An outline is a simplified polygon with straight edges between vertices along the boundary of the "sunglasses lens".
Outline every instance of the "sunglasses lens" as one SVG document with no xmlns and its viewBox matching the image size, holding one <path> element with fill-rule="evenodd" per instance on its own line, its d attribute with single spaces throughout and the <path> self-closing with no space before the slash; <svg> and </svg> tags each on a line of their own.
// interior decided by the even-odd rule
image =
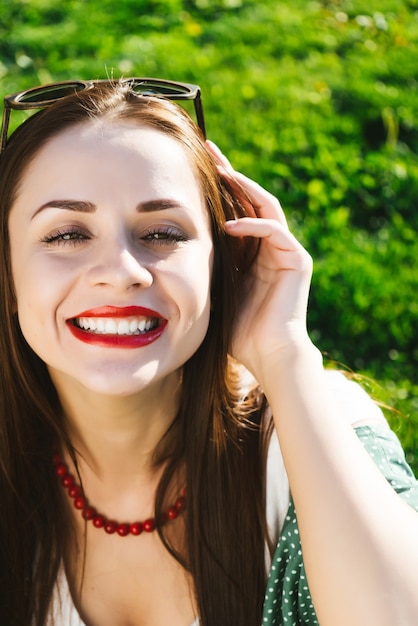
<svg viewBox="0 0 418 626">
<path fill-rule="evenodd" d="M 73 83 L 52 85 L 49 87 L 43 87 L 27 91 L 20 95 L 18 99 L 20 103 L 31 104 L 50 102 L 57 100 L 85 89 L 85 84 L 80 82 L 75 82 Z"/>
<path fill-rule="evenodd" d="M 151 95 L 149 96 L 158 95 L 170 98 L 183 97 L 191 94 L 190 89 L 186 86 L 170 83 L 165 83 L 157 81 L 147 80 L 137 82 L 133 81 L 131 84 L 131 89 L 135 92 L 142 95 Z"/>
</svg>

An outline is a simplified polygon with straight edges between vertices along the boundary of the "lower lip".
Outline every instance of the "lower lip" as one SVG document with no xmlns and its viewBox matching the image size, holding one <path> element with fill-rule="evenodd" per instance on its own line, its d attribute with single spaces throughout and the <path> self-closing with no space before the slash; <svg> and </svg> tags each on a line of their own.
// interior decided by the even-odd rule
<svg viewBox="0 0 418 626">
<path fill-rule="evenodd" d="M 130 349 L 137 349 L 149 345 L 157 340 L 162 335 L 168 323 L 164 320 L 154 329 L 138 335 L 114 335 L 98 334 L 86 331 L 69 322 L 67 324 L 71 332 L 75 338 L 85 343 L 98 347 Z"/>
</svg>

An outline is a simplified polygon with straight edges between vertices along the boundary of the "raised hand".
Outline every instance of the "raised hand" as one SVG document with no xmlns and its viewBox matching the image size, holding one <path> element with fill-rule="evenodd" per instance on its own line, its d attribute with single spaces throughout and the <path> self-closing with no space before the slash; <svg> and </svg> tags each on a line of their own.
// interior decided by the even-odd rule
<svg viewBox="0 0 418 626">
<path fill-rule="evenodd" d="M 251 201 L 259 218 L 246 218 L 225 222 L 225 231 L 231 236 L 260 238 L 261 244 L 257 258 L 252 268 L 251 276 L 244 288 L 246 292 L 234 336 L 233 347 L 233 356 L 247 367 L 258 379 L 262 379 L 266 369 L 271 367 L 292 352 L 292 348 L 309 341 L 306 329 L 306 311 L 312 267 L 311 257 L 291 233 L 288 228 L 285 216 L 278 200 L 259 185 L 242 174 L 234 171 L 231 165 L 215 145 L 208 141 L 208 147 L 218 162 L 221 175 L 238 184 Z"/>
</svg>

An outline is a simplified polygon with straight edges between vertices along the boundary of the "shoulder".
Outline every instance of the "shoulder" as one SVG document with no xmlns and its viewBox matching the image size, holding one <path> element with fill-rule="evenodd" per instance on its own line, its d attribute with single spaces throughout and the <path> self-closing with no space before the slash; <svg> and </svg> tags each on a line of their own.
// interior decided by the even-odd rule
<svg viewBox="0 0 418 626">
<path fill-rule="evenodd" d="M 398 437 L 394 431 L 390 429 L 388 425 L 374 423 L 369 425 L 365 424 L 355 427 L 356 434 L 362 443 L 364 447 L 379 469 L 393 488 L 404 501 L 418 512 L 418 482 L 411 468 L 407 462 L 404 451 Z"/>
<path fill-rule="evenodd" d="M 365 424 L 372 423 L 387 424 L 386 418 L 378 405 L 362 387 L 356 382 L 348 378 L 342 371 L 336 370 L 324 370 L 330 393 L 338 410 L 338 415 L 349 423 L 356 427 Z"/>
</svg>

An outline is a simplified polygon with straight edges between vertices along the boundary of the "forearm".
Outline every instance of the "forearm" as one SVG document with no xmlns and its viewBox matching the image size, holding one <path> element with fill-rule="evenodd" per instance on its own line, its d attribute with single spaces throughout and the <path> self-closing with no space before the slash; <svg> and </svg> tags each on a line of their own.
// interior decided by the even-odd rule
<svg viewBox="0 0 418 626">
<path fill-rule="evenodd" d="M 261 372 L 259 377 L 271 405 L 296 508 L 308 580 L 321 626 L 355 626 L 416 625 L 418 605 L 414 588 L 418 567 L 418 516 L 393 491 L 363 448 L 350 426 L 340 419 L 330 397 L 318 351 L 307 342 L 280 361 Z"/>
</svg>

